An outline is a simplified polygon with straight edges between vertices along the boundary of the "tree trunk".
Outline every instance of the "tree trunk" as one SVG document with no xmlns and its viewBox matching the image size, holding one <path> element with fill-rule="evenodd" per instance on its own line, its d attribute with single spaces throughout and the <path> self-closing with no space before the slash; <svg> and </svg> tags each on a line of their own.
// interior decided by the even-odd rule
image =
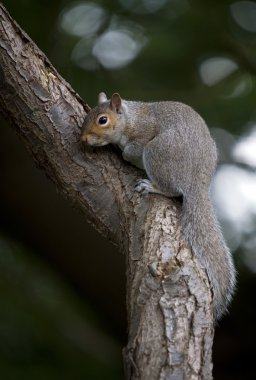
<svg viewBox="0 0 256 380">
<path fill-rule="evenodd" d="M 158 195 L 141 196 L 133 191 L 134 183 L 143 173 L 122 160 L 121 155 L 110 147 L 93 149 L 84 147 L 79 139 L 81 127 L 88 107 L 52 66 L 45 56 L 11 18 L 0 4 L 0 110 L 15 128 L 37 163 L 66 195 L 83 210 L 87 218 L 98 231 L 120 247 L 127 259 L 127 298 L 128 320 L 128 343 L 123 352 L 126 378 L 152 380 L 159 379 L 208 380 L 212 379 L 212 368 L 211 355 L 213 336 L 213 317 L 211 293 L 207 276 L 188 246 L 181 238 L 179 222 L 180 205 L 172 200 Z"/>
</svg>

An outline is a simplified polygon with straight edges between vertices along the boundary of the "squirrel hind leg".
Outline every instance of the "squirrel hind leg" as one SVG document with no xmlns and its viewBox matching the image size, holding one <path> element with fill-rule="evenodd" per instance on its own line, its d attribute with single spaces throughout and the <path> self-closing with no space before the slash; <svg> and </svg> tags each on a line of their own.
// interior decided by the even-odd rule
<svg viewBox="0 0 256 380">
<path fill-rule="evenodd" d="M 135 187 L 135 191 L 140 193 L 143 194 L 153 193 L 162 195 L 167 196 L 164 192 L 160 190 L 158 186 L 153 183 L 148 179 L 140 179 L 136 182 Z"/>
</svg>

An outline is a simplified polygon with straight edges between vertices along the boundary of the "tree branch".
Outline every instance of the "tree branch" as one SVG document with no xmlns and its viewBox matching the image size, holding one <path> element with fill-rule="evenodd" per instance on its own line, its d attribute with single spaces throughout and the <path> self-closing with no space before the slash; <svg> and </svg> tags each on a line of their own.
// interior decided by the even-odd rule
<svg viewBox="0 0 256 380">
<path fill-rule="evenodd" d="M 178 222 L 179 205 L 171 200 L 161 196 L 149 195 L 143 197 L 133 192 L 134 181 L 143 173 L 123 161 L 119 153 L 110 148 L 86 149 L 79 141 L 81 125 L 88 107 L 52 66 L 44 55 L 12 19 L 1 4 L 0 6 L 0 110 L 15 128 L 37 163 L 66 195 L 85 212 L 87 217 L 97 230 L 120 247 L 127 259 L 127 301 L 129 333 L 127 346 L 124 350 L 124 360 L 127 379 L 169 379 L 210 380 L 212 376 L 211 354 L 213 334 L 213 320 L 211 292 L 206 274 L 191 251 L 181 239 Z"/>
</svg>

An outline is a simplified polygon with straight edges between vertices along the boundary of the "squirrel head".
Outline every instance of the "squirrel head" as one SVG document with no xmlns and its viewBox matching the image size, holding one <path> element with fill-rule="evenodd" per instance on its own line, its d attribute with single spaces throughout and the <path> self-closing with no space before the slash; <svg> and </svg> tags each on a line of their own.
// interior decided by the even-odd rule
<svg viewBox="0 0 256 380">
<path fill-rule="evenodd" d="M 102 146 L 106 145 L 110 143 L 117 143 L 121 137 L 124 126 L 123 108 L 122 99 L 118 93 L 113 94 L 110 100 L 108 100 L 106 94 L 103 92 L 101 92 L 98 97 L 98 105 L 94 108 L 89 111 L 85 118 L 83 125 L 82 131 L 81 140 L 92 146 Z"/>
</svg>

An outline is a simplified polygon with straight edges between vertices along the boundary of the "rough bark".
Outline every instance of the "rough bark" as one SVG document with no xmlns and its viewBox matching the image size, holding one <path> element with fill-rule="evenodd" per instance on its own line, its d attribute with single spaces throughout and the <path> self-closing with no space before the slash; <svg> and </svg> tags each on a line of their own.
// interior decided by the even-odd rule
<svg viewBox="0 0 256 380">
<path fill-rule="evenodd" d="M 170 199 L 154 195 L 142 196 L 133 192 L 134 183 L 143 173 L 123 161 L 119 153 L 112 148 L 85 149 L 79 140 L 81 126 L 88 107 L 52 66 L 44 55 L 11 18 L 0 4 L 0 110 L 16 129 L 37 163 L 66 195 L 81 208 L 95 228 L 114 243 L 118 245 L 127 258 L 127 299 L 128 321 L 128 343 L 123 352 L 126 378 L 152 380 L 159 379 L 210 380 L 212 369 L 211 355 L 213 334 L 212 300 L 207 276 L 189 248 L 181 238 L 178 220 L 180 205 Z"/>
</svg>

